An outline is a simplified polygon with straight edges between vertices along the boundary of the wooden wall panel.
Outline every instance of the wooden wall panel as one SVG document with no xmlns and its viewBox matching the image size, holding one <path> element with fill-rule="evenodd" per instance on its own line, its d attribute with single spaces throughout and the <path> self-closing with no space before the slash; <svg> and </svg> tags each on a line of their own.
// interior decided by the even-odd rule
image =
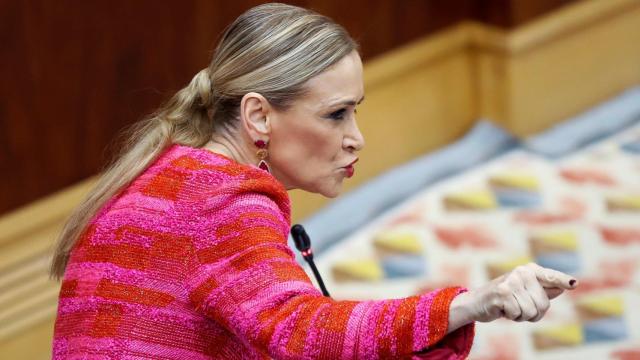
<svg viewBox="0 0 640 360">
<path fill-rule="evenodd" d="M 0 2 L 0 80 L 0 214 L 95 174 L 107 162 L 112 152 L 109 147 L 119 131 L 151 111 L 187 82 L 200 69 L 206 66 L 214 43 L 225 26 L 246 9 L 263 1 L 252 0 L 226 1 L 218 0 L 166 1 L 161 3 L 149 0 L 132 1 L 11 0 Z M 539 6 L 532 8 L 528 1 L 506 0 L 400 0 L 301 0 L 286 2 L 308 7 L 330 16 L 345 26 L 360 43 L 365 60 L 464 19 L 477 19 L 501 26 L 512 26 L 518 21 L 529 20 L 520 13 L 533 17 L 571 1 L 538 0 Z"/>
<path fill-rule="evenodd" d="M 497 30 L 478 25 L 476 31 L 472 31 L 477 52 L 479 114 L 498 122 L 514 134 L 522 136 L 541 131 L 561 121 L 577 114 L 603 101 L 640 82 L 640 47 L 631 45 L 640 33 L 640 2 L 633 0 L 587 1 L 556 12 L 536 22 L 510 31 Z"/>
<path fill-rule="evenodd" d="M 603 23 L 589 26 L 550 43 L 540 46 L 534 51 L 525 51 L 510 58 L 509 65 L 513 70 L 510 75 L 511 102 L 507 125 L 515 134 L 525 134 L 542 131 L 558 121 L 574 116 L 582 111 L 618 94 L 632 85 L 640 83 L 640 46 L 627 46 L 635 37 L 640 44 L 640 2 L 630 1 L 627 10 L 617 15 L 619 20 L 614 23 Z M 607 72 L 599 71 L 603 68 L 610 68 Z"/>
<path fill-rule="evenodd" d="M 191 73 L 206 63 L 206 52 L 213 40 L 214 32 L 204 37 L 193 19 L 197 8 L 148 6 L 140 2 L 120 2 L 118 7 L 108 2 L 53 2 L 40 1 L 36 2 L 14 2 L 12 9 L 0 9 L 1 34 L 14 34 L 3 41 L 1 57 L 5 63 L 0 70 L 3 81 L 0 104 L 3 126 L 0 142 L 4 148 L 1 169 L 4 174 L 1 189 L 1 210 L 32 200 L 95 173 L 105 161 L 105 147 L 120 129 L 156 107 L 161 99 L 188 80 Z M 157 22 L 141 20 L 156 18 Z"/>
<path fill-rule="evenodd" d="M 470 19 L 483 23 L 503 28 L 514 28 L 530 21 L 548 12 L 570 4 L 576 2 L 572 0 L 479 0 L 471 2 Z"/>
</svg>

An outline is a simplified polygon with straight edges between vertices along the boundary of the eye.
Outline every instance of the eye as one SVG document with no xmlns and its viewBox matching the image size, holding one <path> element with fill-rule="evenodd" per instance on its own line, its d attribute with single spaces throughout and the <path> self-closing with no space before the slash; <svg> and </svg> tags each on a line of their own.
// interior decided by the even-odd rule
<svg viewBox="0 0 640 360">
<path fill-rule="evenodd" d="M 329 118 L 333 120 L 343 120 L 346 113 L 346 109 L 344 108 L 343 108 L 329 114 L 328 117 Z"/>
</svg>

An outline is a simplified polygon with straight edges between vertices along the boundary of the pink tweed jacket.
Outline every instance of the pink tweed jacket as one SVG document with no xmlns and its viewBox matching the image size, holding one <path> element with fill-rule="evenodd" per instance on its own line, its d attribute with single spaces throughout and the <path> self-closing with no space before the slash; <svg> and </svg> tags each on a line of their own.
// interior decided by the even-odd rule
<svg viewBox="0 0 640 360">
<path fill-rule="evenodd" d="M 338 301 L 322 296 L 296 261 L 287 243 L 290 221 L 290 202 L 284 187 L 269 174 L 255 167 L 243 165 L 206 150 L 173 145 L 120 194 L 109 201 L 92 220 L 72 252 L 61 287 L 53 344 L 53 358 L 58 359 L 374 359 L 410 358 L 457 359 L 467 357 L 475 331 L 472 323 L 447 335 L 449 303 L 463 288 L 447 288 L 407 298 L 381 301 Z"/>
</svg>

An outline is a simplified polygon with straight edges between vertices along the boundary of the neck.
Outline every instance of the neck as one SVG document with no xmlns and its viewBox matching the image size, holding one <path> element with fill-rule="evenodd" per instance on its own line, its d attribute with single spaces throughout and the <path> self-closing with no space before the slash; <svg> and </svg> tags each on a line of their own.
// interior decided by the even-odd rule
<svg viewBox="0 0 640 360">
<path fill-rule="evenodd" d="M 222 134 L 222 135 L 215 136 L 203 147 L 209 150 L 223 155 L 232 159 L 241 164 L 250 164 L 254 165 L 257 164 L 257 159 L 255 154 L 251 153 L 244 144 L 239 144 L 240 141 L 229 135 Z"/>
</svg>

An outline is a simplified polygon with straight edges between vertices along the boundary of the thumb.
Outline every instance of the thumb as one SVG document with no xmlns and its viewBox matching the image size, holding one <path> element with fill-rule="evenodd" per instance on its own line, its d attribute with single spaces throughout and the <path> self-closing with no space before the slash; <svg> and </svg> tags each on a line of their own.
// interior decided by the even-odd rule
<svg viewBox="0 0 640 360">
<path fill-rule="evenodd" d="M 555 298 L 561 295 L 564 291 L 564 289 L 558 288 L 557 287 L 549 288 L 545 287 L 544 290 L 547 296 L 550 300 Z"/>
</svg>

